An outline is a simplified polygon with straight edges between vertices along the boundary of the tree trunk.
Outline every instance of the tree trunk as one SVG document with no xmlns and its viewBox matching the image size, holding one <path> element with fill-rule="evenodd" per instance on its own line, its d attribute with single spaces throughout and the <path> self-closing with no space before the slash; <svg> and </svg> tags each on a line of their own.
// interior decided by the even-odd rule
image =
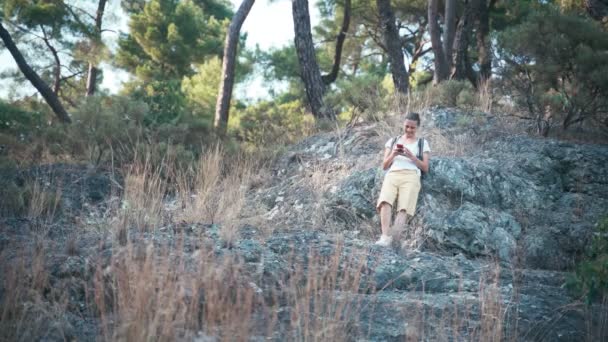
<svg viewBox="0 0 608 342">
<path fill-rule="evenodd" d="M 584 0 L 584 5 L 585 9 L 589 16 L 595 20 L 599 21 L 603 21 L 608 15 L 608 1 L 602 0 Z"/>
<path fill-rule="evenodd" d="M 444 55 L 446 56 L 447 68 L 449 71 L 452 67 L 452 60 L 451 60 L 453 44 L 455 36 L 456 24 L 456 12 L 457 4 L 456 0 L 446 0 L 445 7 L 444 24 L 444 28 L 443 45 Z"/>
<path fill-rule="evenodd" d="M 88 72 L 87 82 L 86 87 L 86 96 L 91 96 L 95 94 L 96 88 L 96 82 L 98 74 L 98 69 L 94 63 L 89 63 Z M 95 35 L 94 39 L 101 40 L 101 34 L 102 20 L 107 0 L 99 0 L 95 20 Z"/>
<path fill-rule="evenodd" d="M 335 116 L 332 111 L 328 111 L 324 108 L 323 97 L 325 93 L 325 86 L 322 80 L 320 70 L 317 62 L 312 38 L 308 5 L 308 0 L 292 0 L 292 9 L 295 35 L 294 40 L 299 63 L 301 77 L 304 83 L 307 98 L 313 115 L 317 118 L 326 118 L 334 120 Z"/>
<path fill-rule="evenodd" d="M 325 85 L 328 85 L 332 83 L 336 80 L 339 70 L 343 45 L 349 28 L 351 11 L 351 0 L 345 0 L 344 9 L 343 20 L 340 32 L 337 37 L 335 53 L 334 57 L 334 61 L 331 72 L 327 75 L 322 76 L 322 79 Z"/>
<path fill-rule="evenodd" d="M 9 51 L 23 74 L 39 92 L 62 123 L 70 123 L 71 120 L 68 114 L 60 102 L 57 96 L 49 87 L 29 65 L 15 44 L 10 34 L 3 26 L 0 20 L 0 37 Z"/>
<path fill-rule="evenodd" d="M 479 82 L 484 82 L 490 79 L 492 72 L 492 56 L 491 43 L 489 37 L 490 28 L 489 21 L 489 13 L 497 0 L 490 0 L 489 5 L 487 0 L 479 0 L 478 9 L 476 38 L 478 51 L 479 75 Z"/>
<path fill-rule="evenodd" d="M 222 75 L 219 87 L 215 111 L 214 128 L 221 134 L 225 134 L 228 121 L 230 104 L 234 83 L 236 59 L 240 30 L 253 5 L 256 0 L 243 0 L 232 20 L 229 26 L 225 41 L 224 52 L 222 67 Z"/>
<path fill-rule="evenodd" d="M 431 44 L 434 55 L 434 77 L 433 82 L 436 84 L 448 78 L 449 74 L 448 65 L 441 41 L 440 30 L 437 20 L 438 4 L 438 0 L 428 0 L 428 17 L 429 33 L 431 40 Z"/>
<path fill-rule="evenodd" d="M 427 27 L 427 23 L 420 23 L 418 32 L 414 38 L 414 47 L 411 58 L 410 64 L 408 70 L 408 74 L 411 75 L 416 72 L 417 65 L 419 60 L 427 53 L 433 49 L 429 48 L 425 48 L 426 42 L 424 38 L 426 32 L 425 28 Z"/>
<path fill-rule="evenodd" d="M 387 51 L 393 80 L 396 91 L 402 94 L 407 94 L 409 85 L 409 77 L 405 67 L 401 43 L 400 37 L 396 25 L 395 16 L 390 4 L 390 0 L 376 0 L 377 7 L 383 33 L 383 41 Z"/>
<path fill-rule="evenodd" d="M 467 52 L 469 45 L 469 38 L 471 31 L 471 24 L 475 0 L 464 0 L 464 12 L 458 24 L 453 49 L 453 64 L 450 79 L 463 80 L 467 78 L 467 60 L 468 56 Z"/>
</svg>

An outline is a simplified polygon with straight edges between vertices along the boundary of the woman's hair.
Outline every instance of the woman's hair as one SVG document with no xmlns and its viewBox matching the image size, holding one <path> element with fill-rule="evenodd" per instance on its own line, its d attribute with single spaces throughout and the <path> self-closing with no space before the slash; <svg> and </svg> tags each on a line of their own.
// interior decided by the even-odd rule
<svg viewBox="0 0 608 342">
<path fill-rule="evenodd" d="M 418 126 L 420 125 L 420 117 L 418 113 L 414 112 L 410 112 L 405 118 L 405 120 L 409 120 L 416 121 Z"/>
</svg>

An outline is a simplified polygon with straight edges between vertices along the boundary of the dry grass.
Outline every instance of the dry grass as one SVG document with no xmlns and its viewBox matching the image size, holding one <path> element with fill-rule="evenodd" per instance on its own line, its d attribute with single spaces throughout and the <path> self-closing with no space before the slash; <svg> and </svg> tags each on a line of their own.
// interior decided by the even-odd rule
<svg viewBox="0 0 608 342">
<path fill-rule="evenodd" d="M 177 223 L 196 223 L 219 224 L 221 237 L 229 243 L 235 240 L 241 220 L 241 211 L 244 205 L 246 192 L 249 188 L 254 168 L 262 169 L 252 159 L 241 155 L 231 156 L 217 146 L 204 152 L 196 165 L 178 166 L 176 162 L 170 158 L 161 158 L 160 163 L 154 162 L 150 151 L 138 159 L 127 169 L 124 182 L 124 190 L 120 209 L 116 208 L 118 213 L 112 223 L 119 240 L 124 246 L 127 232 L 131 228 L 136 228 L 141 231 L 152 231 Z"/>
<path fill-rule="evenodd" d="M 221 184 L 222 160 L 223 156 L 219 147 L 209 150 L 201 156 L 197 166 L 181 172 L 178 178 L 178 198 L 183 210 L 176 218 L 187 222 L 199 222 L 210 221 L 210 223 L 215 223 L 219 217 L 218 209 L 221 192 L 218 188 Z"/>
<path fill-rule="evenodd" d="M 504 326 L 506 314 L 506 309 L 503 305 L 499 282 L 501 269 L 496 265 L 488 274 L 483 274 L 479 282 L 480 322 L 479 336 L 485 341 L 494 341 L 499 342 L 504 340 Z"/>
<path fill-rule="evenodd" d="M 53 190 L 40 184 L 40 180 L 32 180 L 26 187 L 27 217 L 31 220 L 39 219 L 46 220 L 52 219 L 60 208 L 61 204 L 61 187 L 58 186 Z"/>
<path fill-rule="evenodd" d="M 430 87 L 427 87 L 422 90 L 410 92 L 408 97 L 409 103 L 408 107 L 410 112 L 416 112 L 420 113 L 429 108 L 430 108 L 433 102 L 433 93 Z"/>
<path fill-rule="evenodd" d="M 594 307 L 584 306 L 583 310 L 585 317 L 585 321 L 587 325 L 587 336 L 586 340 L 590 342 L 593 341 L 608 341 L 608 296 L 603 296 L 602 300 Z"/>
<path fill-rule="evenodd" d="M 4 273 L 0 277 L 0 336 L 0 340 L 7 341 L 26 341 L 41 340 L 46 338 L 53 339 L 68 339 L 64 330 L 64 314 L 66 310 L 63 300 L 55 301 L 48 301 L 47 297 L 52 288 L 49 282 L 49 271 L 46 267 L 47 249 L 42 241 L 37 241 L 31 250 L 23 251 L 21 256 L 17 258 L 9 258 L 5 252 L 0 257 L 0 262 L 4 269 Z"/>
<path fill-rule="evenodd" d="M 130 226 L 134 226 L 140 230 L 144 230 L 153 231 L 164 223 L 163 216 L 164 205 L 163 200 L 167 190 L 168 186 L 165 176 L 168 166 L 164 161 L 159 166 L 152 162 L 150 154 L 147 154 L 142 162 L 135 162 L 129 169 L 126 174 L 124 182 L 124 191 L 122 203 L 122 209 L 120 215 L 121 229 L 126 229 Z"/>
<path fill-rule="evenodd" d="M 493 90 L 490 79 L 482 82 L 478 85 L 477 92 L 477 98 L 478 108 L 482 111 L 491 115 L 494 103 L 493 94 Z"/>
<path fill-rule="evenodd" d="M 352 334 L 355 333 L 353 324 L 358 323 L 362 303 L 357 299 L 349 299 L 349 295 L 373 290 L 369 288 L 361 288 L 363 271 L 366 267 L 365 254 L 361 254 L 360 258 L 343 259 L 342 254 L 343 244 L 338 243 L 334 252 L 328 256 L 323 256 L 314 251 L 309 251 L 308 256 L 309 260 L 305 268 L 301 262 L 292 262 L 295 266 L 294 271 L 289 274 L 286 291 L 287 301 L 292 308 L 291 313 L 290 328 L 293 332 L 295 340 L 302 341 L 347 341 L 352 339 Z M 357 331 L 358 336 L 364 335 L 365 331 Z M 344 298 L 339 294 L 345 294 Z"/>
<path fill-rule="evenodd" d="M 329 189 L 330 184 L 329 180 L 332 178 L 328 173 L 327 168 L 320 164 L 314 164 L 311 169 L 306 182 L 307 185 L 312 194 L 313 208 L 312 213 L 303 213 L 306 214 L 310 214 L 310 218 L 312 221 L 313 228 L 318 229 L 328 228 L 325 226 L 328 221 L 328 214 L 323 196 Z"/>
<path fill-rule="evenodd" d="M 309 261 L 305 267 L 293 257 L 292 263 L 295 268 L 285 276 L 285 286 L 275 293 L 275 299 L 269 304 L 263 302 L 258 287 L 243 276 L 242 264 L 236 259 L 228 257 L 223 260 L 215 255 L 212 250 L 200 250 L 191 255 L 180 253 L 179 248 L 171 251 L 148 246 L 144 252 L 130 244 L 112 260 L 111 267 L 104 269 L 99 268 L 96 275 L 94 300 L 102 322 L 104 339 L 111 340 L 145 341 L 152 340 L 173 340 L 177 337 L 188 339 L 203 336 L 215 336 L 222 340 L 248 340 L 255 332 L 271 337 L 277 328 L 277 314 L 280 302 L 286 303 L 291 307 L 289 329 L 297 340 L 308 341 L 347 340 L 349 323 L 358 311 L 357 304 L 335 297 L 336 291 L 358 292 L 360 286 L 362 260 L 342 261 L 340 249 L 327 258 L 311 252 Z"/>
<path fill-rule="evenodd" d="M 94 276 L 89 305 L 99 318 L 100 340 L 123 341 L 156 341 L 193 340 L 209 338 L 224 341 L 243 341 L 255 338 L 284 338 L 301 341 L 350 341 L 354 335 L 365 339 L 370 329 L 361 319 L 363 292 L 373 301 L 373 284 L 364 285 L 363 276 L 368 265 L 366 252 L 353 253 L 351 258 L 344 257 L 343 243 L 337 242 L 330 254 L 311 249 L 306 253 L 293 250 L 280 286 L 268 289 L 267 284 L 256 283 L 249 270 L 239 259 L 229 255 L 220 256 L 211 249 L 204 247 L 191 253 L 185 251 L 178 235 L 177 244 L 165 247 L 130 243 L 121 248 L 117 247 L 109 262 L 105 263 L 100 259 Z M 454 303 L 454 307 L 429 307 L 423 288 L 417 309 L 408 306 L 409 311 L 403 313 L 407 341 L 429 338 L 445 341 L 470 337 L 474 340 L 495 341 L 502 340 L 504 312 L 500 295 L 497 271 L 484 276 L 480 282 L 478 306 Z M 43 297 L 49 286 L 48 273 L 44 266 L 46 255 L 42 247 L 29 265 L 19 264 L 4 277 L 3 288 L 8 295 L 3 296 L 0 324 L 0 336 L 5 340 L 35 340 L 49 335 L 71 339 L 70 335 L 61 330 L 61 325 L 49 325 L 48 322 L 61 321 L 66 308 L 59 304 L 49 306 Z M 471 317 L 479 316 L 479 326 L 469 335 L 459 335 L 471 328 Z M 472 295 L 465 292 L 457 295 L 463 298 Z"/>
<path fill-rule="evenodd" d="M 464 276 L 460 277 L 458 291 L 446 296 L 451 299 L 449 304 L 445 306 L 435 306 L 426 291 L 423 282 L 421 291 L 415 294 L 414 302 L 417 308 L 414 313 L 410 312 L 404 312 L 404 316 L 408 316 L 412 318 L 407 320 L 406 341 L 418 341 L 431 339 L 438 341 L 506 341 L 505 335 L 506 311 L 500 291 L 500 283 L 498 276 L 501 268 L 496 264 L 489 271 L 481 276 L 477 293 L 463 288 Z"/>
<path fill-rule="evenodd" d="M 237 238 L 238 229 L 241 219 L 241 211 L 245 203 L 245 196 L 250 187 L 252 176 L 261 169 L 253 160 L 243 155 L 229 155 L 218 146 L 205 152 L 195 169 L 191 168 L 177 172 L 177 199 L 178 207 L 182 208 L 181 212 L 177 213 L 174 219 L 180 222 L 205 222 L 213 224 L 220 223 L 220 234 L 224 241 L 231 243 Z"/>
<path fill-rule="evenodd" d="M 257 299 L 254 289 L 243 282 L 241 264 L 236 260 L 229 257 L 222 261 L 215 258 L 212 250 L 200 250 L 191 255 L 181 252 L 179 246 L 176 250 L 149 245 L 145 248 L 130 244 L 114 257 L 109 267 L 105 269 L 98 268 L 95 277 L 94 302 L 99 314 L 104 339 L 114 341 L 172 341 L 178 338 L 190 340 L 201 334 L 217 336 L 222 340 L 246 340 L 252 329 L 250 324 Z"/>
<path fill-rule="evenodd" d="M 341 298 L 337 293 L 357 293 L 361 284 L 362 269 L 365 265 L 364 259 L 346 260 L 341 259 L 341 244 L 332 255 L 324 256 L 311 251 L 305 264 L 294 255 L 290 263 L 292 267 L 291 271 L 285 273 L 284 285 L 274 291 L 270 301 L 264 299 L 260 288 L 245 276 L 246 272 L 240 260 L 230 257 L 220 258 L 211 250 L 202 249 L 190 255 L 180 252 L 180 247 L 171 250 L 148 245 L 144 251 L 133 245 L 129 245 L 114 256 L 110 266 L 105 269 L 98 267 L 95 278 L 94 303 L 100 318 L 104 340 L 133 341 L 171 341 L 177 338 L 189 340 L 211 335 L 222 341 L 247 341 L 255 336 L 272 337 L 277 330 L 286 329 L 288 336 L 300 341 L 347 341 L 351 332 L 353 319 L 358 315 L 360 302 Z M 288 321 L 279 322 L 278 315 L 286 306 L 290 308 Z"/>
</svg>

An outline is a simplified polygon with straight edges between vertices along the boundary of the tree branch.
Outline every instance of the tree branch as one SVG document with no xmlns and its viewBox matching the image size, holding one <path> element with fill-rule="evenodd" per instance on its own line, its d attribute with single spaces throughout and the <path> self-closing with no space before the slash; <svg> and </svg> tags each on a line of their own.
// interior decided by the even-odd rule
<svg viewBox="0 0 608 342">
<path fill-rule="evenodd" d="M 59 100 L 56 95 L 31 67 L 29 65 L 17 47 L 9 33 L 2 24 L 2 20 L 0 18 L 0 37 L 13 57 L 19 68 L 24 75 L 39 92 L 52 109 L 61 122 L 70 123 L 71 119 Z"/>
<path fill-rule="evenodd" d="M 344 9 L 343 19 L 341 28 L 336 41 L 336 45 L 334 58 L 334 62 L 330 73 L 322 76 L 322 80 L 325 85 L 328 85 L 332 83 L 336 80 L 340 68 L 341 56 L 343 47 L 349 27 L 350 22 L 351 10 L 351 0 L 345 0 Z"/>
</svg>

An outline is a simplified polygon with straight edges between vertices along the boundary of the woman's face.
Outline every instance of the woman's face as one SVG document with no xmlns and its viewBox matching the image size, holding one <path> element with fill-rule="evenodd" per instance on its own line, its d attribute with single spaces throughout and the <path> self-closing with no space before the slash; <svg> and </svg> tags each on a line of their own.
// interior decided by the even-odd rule
<svg viewBox="0 0 608 342">
<path fill-rule="evenodd" d="M 405 120 L 404 127 L 405 134 L 407 138 L 411 138 L 415 137 L 417 128 L 417 122 L 412 120 Z"/>
</svg>

